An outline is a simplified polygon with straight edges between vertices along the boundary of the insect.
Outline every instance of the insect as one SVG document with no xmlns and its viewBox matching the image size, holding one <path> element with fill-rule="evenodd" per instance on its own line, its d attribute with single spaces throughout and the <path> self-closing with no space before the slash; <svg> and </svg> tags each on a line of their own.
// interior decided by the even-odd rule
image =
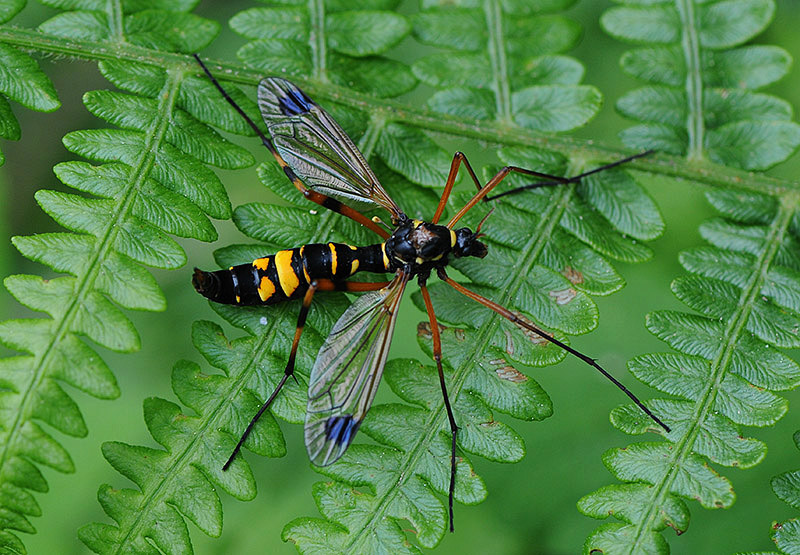
<svg viewBox="0 0 800 555">
<path fill-rule="evenodd" d="M 229 467 L 259 417 L 267 410 L 294 371 L 296 353 L 312 300 L 318 291 L 363 292 L 335 324 L 321 348 L 310 375 L 304 439 L 312 463 L 321 466 L 332 464 L 345 453 L 372 403 L 386 362 L 401 299 L 409 281 L 416 277 L 429 318 L 435 360 L 451 434 L 451 457 L 448 501 L 450 528 L 453 532 L 453 501 L 456 467 L 456 445 L 458 428 L 447 392 L 441 357 L 441 338 L 427 283 L 433 274 L 464 295 L 501 315 L 518 327 L 557 345 L 603 373 L 665 431 L 670 429 L 617 380 L 591 358 L 571 348 L 534 325 L 529 319 L 473 292 L 449 277 L 446 269 L 451 258 L 485 257 L 489 248 L 480 241 L 482 220 L 475 231 L 465 227 L 456 229 L 457 222 L 512 172 L 545 180 L 496 195 L 502 196 L 531 188 L 577 182 L 584 177 L 649 153 L 638 154 L 568 179 L 518 167 L 506 166 L 482 185 L 463 153 L 455 153 L 441 198 L 430 222 L 409 218 L 383 188 L 357 147 L 330 115 L 291 82 L 280 78 L 266 78 L 258 85 L 258 105 L 272 139 L 268 138 L 226 92 L 196 54 L 196 59 L 218 90 L 256 132 L 296 188 L 309 200 L 362 224 L 379 235 L 383 241 L 366 247 L 335 243 L 304 245 L 223 270 L 208 272 L 195 269 L 192 282 L 197 291 L 214 302 L 245 306 L 270 305 L 293 299 L 302 299 L 295 334 L 282 379 L 248 425 L 223 468 Z M 462 163 L 478 191 L 444 226 L 439 223 Z M 390 233 L 349 205 L 348 200 L 377 205 L 389 212 L 393 229 Z M 358 282 L 347 279 L 359 271 L 395 274 L 389 282 Z"/>
</svg>

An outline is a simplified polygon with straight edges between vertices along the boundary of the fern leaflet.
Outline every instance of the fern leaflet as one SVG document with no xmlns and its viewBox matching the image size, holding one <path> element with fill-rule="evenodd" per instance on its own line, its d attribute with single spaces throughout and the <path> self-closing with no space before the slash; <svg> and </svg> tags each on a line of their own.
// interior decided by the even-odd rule
<svg viewBox="0 0 800 555">
<path fill-rule="evenodd" d="M 115 378 L 104 361 L 79 335 L 113 351 L 129 352 L 139 348 L 139 335 L 119 307 L 142 310 L 164 310 L 166 299 L 149 272 L 141 265 L 176 269 L 187 261 L 183 250 L 167 233 L 211 242 L 217 235 L 207 216 L 227 217 L 231 207 L 219 180 L 203 163 L 234 169 L 254 162 L 248 152 L 222 139 L 216 132 L 180 108 L 191 106 L 191 89 L 182 85 L 192 80 L 181 68 L 141 78 L 151 87 L 150 96 L 104 91 L 87 92 L 83 102 L 93 114 L 121 128 L 74 131 L 65 136 L 64 145 L 74 153 L 101 162 L 99 166 L 76 160 L 56 165 L 55 174 L 66 185 L 89 196 L 43 190 L 35 198 L 45 212 L 70 231 L 12 238 L 15 246 L 24 255 L 69 275 L 48 280 L 32 275 L 11 275 L 3 282 L 11 294 L 31 309 L 49 314 L 49 318 L 12 320 L 0 323 L 0 341 L 25 354 L 0 360 L 2 418 L 0 458 L 3 521 L 2 548 L 24 553 L 24 544 L 10 531 L 35 532 L 27 517 L 41 514 L 32 492 L 46 492 L 47 486 L 37 465 L 45 465 L 65 473 L 74 471 L 69 453 L 40 425 L 41 421 L 70 436 L 85 436 L 87 431 L 78 406 L 59 384 L 67 384 L 99 398 L 114 398 L 119 394 Z M 193 15 L 140 8 L 131 13 L 76 10 L 57 15 L 42 25 L 44 31 L 61 37 L 124 40 L 154 48 L 192 51 L 214 38 L 218 25 Z M 52 109 L 57 106 L 50 82 L 35 69 L 35 62 L 11 47 L 2 44 L 4 94 L 35 109 Z M 109 77 L 139 72 L 140 67 L 107 61 L 100 69 Z M 14 121 L 4 119 L 6 130 Z M 83 7 L 97 8 L 92 1 Z"/>
<path fill-rule="evenodd" d="M 690 520 L 684 499 L 695 499 L 706 508 L 729 507 L 735 499 L 730 481 L 713 470 L 707 463 L 746 468 L 759 464 L 767 452 L 763 442 L 741 436 L 740 425 L 765 426 L 773 424 L 787 412 L 787 401 L 772 392 L 795 388 L 800 382 L 800 366 L 773 347 L 791 348 L 800 345 L 799 265 L 796 221 L 799 197 L 794 191 L 772 197 L 748 192 L 712 191 L 706 196 L 723 217 L 705 222 L 699 232 L 712 245 L 683 252 L 679 261 L 690 274 L 672 281 L 672 292 L 698 315 L 662 310 L 647 315 L 647 329 L 678 352 L 645 354 L 629 361 L 629 368 L 641 381 L 676 398 L 652 400 L 650 406 L 665 417 L 673 429 L 664 442 L 637 443 L 622 449 L 609 449 L 603 456 L 604 465 L 625 484 L 606 486 L 579 501 L 579 510 L 598 519 L 613 515 L 622 523 L 608 523 L 596 529 L 585 542 L 585 552 L 598 548 L 609 553 L 666 553 L 670 549 L 660 531 L 668 527 L 684 532 Z M 786 158 L 800 143 L 800 126 L 790 121 L 791 109 L 780 99 L 747 90 L 764 85 L 785 73 L 788 55 L 773 47 L 738 46 L 765 28 L 775 9 L 771 1 L 747 0 L 734 2 L 683 2 L 673 5 L 629 6 L 608 9 L 602 20 L 607 32 L 622 39 L 662 43 L 626 52 L 622 60 L 623 69 L 655 85 L 629 92 L 616 105 L 622 113 L 646 123 L 626 129 L 621 136 L 627 143 L 664 149 L 696 161 L 709 160 L 750 169 L 762 169 Z M 614 410 L 611 422 L 626 433 L 641 434 L 654 429 L 638 415 L 632 405 Z M 713 66 L 729 64 L 738 61 L 736 89 L 721 88 L 735 84 Z"/>
<path fill-rule="evenodd" d="M 73 381 L 97 395 L 115 395 L 113 377 L 76 331 L 119 349 L 134 345 L 136 332 L 116 306 L 155 309 L 164 298 L 140 263 L 102 270 L 121 256 L 150 265 L 176 267 L 185 257 L 167 233 L 210 240 L 216 236 L 205 216 L 224 217 L 230 212 L 215 178 L 203 164 L 237 168 L 252 162 L 248 155 L 224 143 L 200 121 L 240 135 L 250 132 L 183 54 L 206 45 L 217 26 L 190 14 L 158 12 L 162 2 L 108 2 L 96 0 L 50 0 L 48 5 L 75 8 L 44 23 L 41 33 L 0 26 L 1 49 L 60 53 L 98 62 L 104 75 L 123 92 L 94 91 L 86 95 L 86 108 L 121 129 L 72 132 L 66 140 L 72 150 L 103 165 L 73 162 L 56 167 L 61 180 L 88 196 L 41 191 L 36 198 L 50 215 L 77 234 L 53 234 L 54 244 L 31 255 L 72 276 L 44 282 L 34 276 L 8 279 L 31 307 L 48 309 L 81 351 L 60 368 L 48 367 L 31 393 L 48 397 L 25 421 L 57 422 L 66 433 L 82 433 L 76 404 L 50 385 Z M 580 83 L 584 66 L 561 53 L 575 43 L 580 27 L 558 13 L 572 1 L 422 2 L 422 12 L 407 19 L 392 12 L 394 0 L 339 1 L 309 0 L 245 10 L 230 25 L 248 40 L 239 57 L 253 68 L 222 63 L 218 77 L 253 86 L 264 73 L 286 73 L 309 90 L 359 142 L 388 191 L 411 216 L 430 216 L 451 157 L 425 131 L 500 143 L 500 161 L 571 174 L 620 155 L 612 148 L 540 132 L 568 131 L 585 123 L 598 110 L 599 92 Z M 683 418 L 681 432 L 691 436 L 691 404 L 720 408 L 696 428 L 695 443 L 705 447 L 718 438 L 712 460 L 751 466 L 764 455 L 761 442 L 737 438 L 735 425 L 772 423 L 786 411 L 786 402 L 772 392 L 751 387 L 762 379 L 776 390 L 794 386 L 796 368 L 746 335 L 776 337 L 777 344 L 792 344 L 796 290 L 793 206 L 796 184 L 718 164 L 761 169 L 787 156 L 798 142 L 786 103 L 752 91 L 784 75 L 790 59 L 781 48 L 737 45 L 765 25 L 772 13 L 771 2 L 735 0 L 691 4 L 686 0 L 673 15 L 650 18 L 666 43 L 681 35 L 681 22 L 727 20 L 735 33 L 697 33 L 696 50 L 654 47 L 626 60 L 626 70 L 648 76 L 656 86 L 620 101 L 619 109 L 639 119 L 656 118 L 624 138 L 631 145 L 658 145 L 677 154 L 638 161 L 638 169 L 697 180 L 717 188 L 739 186 L 773 197 L 719 191 L 709 198 L 727 215 L 702 227 L 713 246 L 692 250 L 681 259 L 693 275 L 675 282 L 675 293 L 708 318 L 740 322 L 731 361 L 744 349 L 749 382 L 723 371 L 719 387 L 708 391 L 709 351 L 674 359 L 687 364 L 679 376 L 644 367 L 654 362 L 643 356 L 638 374 L 685 399 L 651 405 Z M 112 465 L 136 484 L 135 489 L 100 488 L 101 505 L 117 524 L 89 524 L 80 536 L 95 551 L 190 551 L 188 519 L 210 536 L 220 535 L 222 524 L 217 486 L 243 500 L 255 495 L 248 465 L 238 460 L 234 476 L 217 471 L 236 436 L 282 370 L 297 306 L 263 311 L 219 310 L 221 317 L 247 333 L 228 341 L 217 324 L 197 322 L 191 335 L 198 350 L 220 374 L 208 376 L 196 365 L 182 360 L 173 369 L 173 388 L 182 406 L 155 397 L 145 402 L 146 426 L 163 450 L 108 442 L 102 451 Z M 607 260 L 640 261 L 652 254 L 642 241 L 658 236 L 663 226 L 654 204 L 623 170 L 563 191 L 538 193 L 504 202 L 488 222 L 493 261 L 459 268 L 480 292 L 529 315 L 560 338 L 592 330 L 598 312 L 590 296 L 616 292 L 624 282 Z M 375 407 L 364 427 L 378 445 L 356 445 L 340 464 L 325 470 L 335 481 L 313 487 L 323 518 L 299 518 L 283 534 L 305 550 L 360 548 L 415 552 L 399 522 L 410 521 L 420 546 L 434 546 L 444 534 L 447 449 L 441 401 L 430 364 L 403 358 L 390 363 L 384 378 L 405 402 Z M 448 378 L 461 426 L 458 500 L 475 503 L 486 496 L 486 484 L 471 472 L 470 454 L 509 463 L 523 457 L 526 448 L 513 428 L 494 419 L 497 411 L 528 421 L 547 417 L 553 409 L 545 391 L 515 366 L 552 364 L 564 355 L 504 325 L 478 307 L 454 303 L 445 290 L 436 290 L 434 303 L 449 327 L 443 330 Z M 287 201 L 286 207 L 252 203 L 233 212 L 237 226 L 259 244 L 230 246 L 216 253 L 220 265 L 242 262 L 299 243 L 324 240 L 364 243 L 375 240 L 356 227 L 329 214 L 312 214 L 273 163 L 259 168 L 263 182 Z M 25 515 L 38 511 L 30 492 L 47 488 L 35 464 L 58 464 L 69 457 L 48 434 L 35 449 L 12 460 L 3 475 L 25 485 L 12 493 L 0 533 L 4 547 L 24 549 L 12 530 L 33 530 Z M 303 419 L 303 370 L 309 368 L 322 338 L 346 305 L 345 297 L 330 295 L 312 309 L 311 330 L 300 347 L 300 387 L 289 386 L 273 414 L 292 423 Z M 279 456 L 286 450 L 273 418 L 268 416 L 246 446 L 255 453 Z M 639 483 L 611 487 L 605 507 L 646 507 L 652 490 Z M 407 67 L 387 51 L 409 35 L 439 50 Z M 690 456 L 683 466 L 708 478 L 707 503 L 726 502 L 726 482 Z M 652 328 L 694 324 L 695 333 L 719 331 L 705 321 L 668 313 L 650 319 Z M 14 96 L 15 87 L 41 85 L 42 73 L 19 81 L 3 75 L 3 94 L 15 100 L 43 94 L 32 89 Z M 418 79 L 436 91 L 425 108 L 391 98 L 413 89 Z M 668 493 L 660 506 L 671 522 L 685 527 L 687 513 L 680 498 Z M 640 415 L 619 408 L 613 419 L 625 429 L 643 431 Z M 0 20 L 12 17 L 24 2 L 0 1 Z M 256 120 L 254 104 L 228 82 L 226 87 Z M 15 376 L 28 376 L 30 356 L 5 359 L 23 368 Z M 0 105 L 0 129 L 14 137 L 7 111 Z M 642 458 L 658 451 L 657 443 L 629 449 Z M 750 363 L 763 355 L 780 366 L 765 370 Z M 69 316 L 71 298 L 94 312 Z M 418 329 L 423 350 L 430 351 L 430 329 Z M 169 2 L 170 9 L 191 10 L 195 1 Z M 663 4 L 631 6 L 636 17 Z M 83 328 L 97 313 L 108 325 Z M 690 52 L 689 70 L 673 62 Z M 72 278 L 86 285 L 85 294 L 75 294 Z M 644 29 L 646 21 L 634 18 L 630 29 Z M 754 142 L 758 147 L 747 153 L 741 143 Z M 691 74 L 694 89 L 682 89 Z M 648 103 L 665 109 L 645 111 Z"/>
</svg>

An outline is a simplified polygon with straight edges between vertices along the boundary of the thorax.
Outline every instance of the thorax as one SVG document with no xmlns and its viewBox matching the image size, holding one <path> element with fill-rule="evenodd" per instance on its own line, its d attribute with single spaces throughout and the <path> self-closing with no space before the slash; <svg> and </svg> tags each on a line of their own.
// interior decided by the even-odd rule
<svg viewBox="0 0 800 555">
<path fill-rule="evenodd" d="M 454 232 L 445 226 L 430 223 L 419 220 L 408 220 L 402 223 L 385 242 L 386 253 L 393 267 L 398 267 L 410 266 L 414 273 L 429 271 L 434 268 L 446 265 L 449 255 L 456 243 L 456 236 Z"/>
</svg>

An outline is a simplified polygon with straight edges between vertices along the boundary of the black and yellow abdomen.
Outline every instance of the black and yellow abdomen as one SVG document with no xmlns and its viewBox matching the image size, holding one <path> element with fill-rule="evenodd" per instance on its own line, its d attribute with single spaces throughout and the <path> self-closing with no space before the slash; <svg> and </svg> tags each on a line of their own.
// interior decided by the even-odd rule
<svg viewBox="0 0 800 555">
<path fill-rule="evenodd" d="M 339 282 L 343 281 L 359 271 L 384 272 L 389 271 L 389 260 L 386 256 L 384 244 L 356 247 L 339 243 L 311 244 L 297 248 L 280 251 L 273 255 L 257 259 L 252 262 L 213 272 L 206 272 L 196 269 L 192 281 L 196 290 L 209 299 L 219 303 L 249 306 L 276 304 L 287 300 L 301 298 L 312 281 L 323 279 Z"/>
</svg>

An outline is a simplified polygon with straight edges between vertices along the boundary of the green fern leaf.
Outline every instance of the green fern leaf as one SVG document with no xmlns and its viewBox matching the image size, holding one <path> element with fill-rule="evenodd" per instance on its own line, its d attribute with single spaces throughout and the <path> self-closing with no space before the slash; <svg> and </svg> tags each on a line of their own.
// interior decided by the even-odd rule
<svg viewBox="0 0 800 555">
<path fill-rule="evenodd" d="M 254 163 L 251 154 L 221 138 L 215 131 L 175 104 L 191 104 L 192 90 L 181 92 L 185 77 L 181 70 L 149 72 L 147 66 L 123 65 L 133 96 L 99 90 L 85 94 L 84 103 L 92 113 L 123 129 L 85 130 L 68 132 L 63 144 L 77 154 L 105 163 L 97 166 L 78 160 L 57 165 L 54 172 L 65 185 L 91 196 L 45 190 L 34 195 L 44 212 L 72 233 L 52 233 L 12 238 L 20 253 L 68 275 L 47 280 L 27 274 L 6 277 L 4 286 L 19 302 L 35 311 L 47 313 L 46 318 L 0 322 L 0 341 L 23 355 L 1 359 L 0 379 L 3 383 L 0 464 L 0 483 L 6 493 L 0 501 L 3 518 L 2 548 L 24 553 L 24 545 L 10 531 L 35 532 L 28 519 L 41 513 L 32 493 L 48 490 L 37 464 L 65 472 L 75 471 L 69 454 L 41 423 L 69 436 L 84 437 L 88 432 L 77 403 L 62 388 L 63 382 L 98 398 L 113 398 L 119 395 L 116 381 L 106 364 L 80 336 L 113 351 L 130 352 L 140 348 L 139 334 L 120 307 L 163 311 L 166 298 L 144 265 L 172 269 L 186 264 L 184 251 L 168 234 L 210 241 L 218 237 L 207 216 L 228 217 L 231 208 L 219 179 L 203 163 L 237 169 Z M 128 7 L 120 28 L 130 43 L 161 49 L 191 51 L 205 45 L 217 34 L 218 24 L 193 15 L 154 10 L 151 6 Z M 32 60 L 8 45 L 0 45 L 0 92 L 35 110 L 52 110 L 58 106 L 54 88 Z M 85 11 L 93 2 L 60 3 L 76 10 L 55 16 L 40 27 L 44 33 L 73 40 L 103 40 L 119 36 L 105 12 Z M 3 136 L 14 139 L 20 134 L 3 98 Z M 128 458 L 127 473 L 134 477 L 134 458 Z M 5 15 L 12 16 L 17 7 L 5 3 Z M 111 73 L 123 64 L 109 64 Z"/>
<path fill-rule="evenodd" d="M 688 525 L 688 509 L 679 498 L 695 499 L 706 508 L 730 507 L 734 499 L 731 482 L 715 472 L 708 463 L 746 468 L 759 464 L 766 454 L 766 444 L 743 436 L 739 426 L 771 426 L 787 412 L 787 401 L 773 392 L 800 386 L 800 366 L 774 347 L 792 348 L 800 344 L 796 270 L 800 267 L 795 222 L 798 201 L 792 192 L 778 198 L 749 192 L 712 191 L 706 197 L 722 215 L 700 225 L 701 236 L 712 245 L 683 252 L 679 261 L 690 274 L 673 280 L 671 288 L 676 297 L 699 314 L 660 310 L 647 315 L 647 329 L 678 352 L 645 354 L 629 362 L 630 371 L 643 382 L 677 398 L 652 400 L 649 407 L 667 420 L 672 429 L 663 443 L 638 443 L 605 452 L 603 463 L 624 485 L 606 487 L 584 497 L 578 504 L 581 511 L 598 519 L 613 515 L 623 522 L 599 526 L 585 542 L 585 553 L 598 548 L 612 553 L 669 552 L 669 547 L 659 532 L 669 525 L 681 534 Z M 708 3 L 685 3 L 681 11 L 670 5 L 625 6 L 607 10 L 602 21 L 608 33 L 626 40 L 660 42 L 670 46 L 634 50 L 623 56 L 623 69 L 656 85 L 629 92 L 616 105 L 624 115 L 647 122 L 622 133 L 629 144 L 670 149 L 674 152 L 746 168 L 764 168 L 785 159 L 800 143 L 799 127 L 791 120 L 791 108 L 782 100 L 742 88 L 728 91 L 713 66 L 716 60 L 738 59 L 739 87 L 761 85 L 783 75 L 786 54 L 769 47 L 749 47 L 725 51 L 758 34 L 773 16 L 772 1 L 733 0 Z M 612 411 L 612 424 L 628 434 L 658 431 L 631 405 Z M 682 64 L 666 58 L 682 39 L 685 53 Z M 690 42 L 689 33 L 697 33 L 698 42 Z M 757 67 L 760 57 L 765 69 Z"/>
<path fill-rule="evenodd" d="M 303 7 L 258 8 L 245 11 L 232 18 L 231 25 L 234 31 L 251 40 L 239 50 L 238 56 L 246 64 L 270 74 L 283 75 L 289 78 L 314 78 L 327 81 L 381 97 L 395 97 L 415 87 L 416 81 L 406 66 L 382 55 L 410 32 L 410 26 L 403 16 L 387 11 L 382 2 L 344 3 L 338 6 L 315 2 Z M 307 30 L 309 24 L 325 30 L 312 36 Z M 287 29 L 284 22 L 290 22 Z"/>
<path fill-rule="evenodd" d="M 600 94 L 591 86 L 576 86 L 582 75 L 582 68 L 572 60 L 555 54 L 573 47 L 580 34 L 580 27 L 574 22 L 557 15 L 539 15 L 544 12 L 559 11 L 562 7 L 537 2 L 530 5 L 514 3 L 514 7 L 488 2 L 482 10 L 477 6 L 451 7 L 448 2 L 430 4 L 413 19 L 414 36 L 423 43 L 453 51 L 430 54 L 412 65 L 416 77 L 425 83 L 441 90 L 429 100 L 429 106 L 444 113 L 513 122 L 521 126 L 542 131 L 567 131 L 583 125 L 599 110 Z M 487 92 L 493 90 L 493 99 Z M 529 15 L 532 10 L 538 15 Z"/>
<path fill-rule="evenodd" d="M 28 517 L 41 513 L 33 496 L 47 489 L 39 465 L 70 471 L 75 466 L 53 431 L 83 436 L 87 427 L 61 381 L 103 398 L 118 394 L 113 376 L 85 339 L 123 351 L 137 347 L 140 338 L 122 308 L 164 309 L 165 297 L 143 263 L 176 268 L 186 257 L 168 234 L 212 240 L 217 236 L 208 218 L 231 215 L 220 182 L 203 164 L 240 169 L 253 159 L 211 129 L 254 135 L 184 53 L 209 44 L 219 26 L 188 14 L 195 0 L 45 0 L 46 5 L 73 10 L 46 21 L 39 32 L 0 26 L 1 46 L 100 61 L 102 75 L 124 92 L 92 91 L 85 95 L 85 107 L 116 129 L 74 131 L 64 140 L 70 149 L 101 164 L 77 161 L 56 165 L 57 177 L 84 195 L 44 190 L 35 195 L 43 208 L 71 232 L 15 238 L 19 250 L 67 275 L 45 281 L 37 276 L 10 276 L 6 285 L 25 305 L 50 314 L 41 320 L 3 322 L 0 332 L 12 349 L 50 353 L 49 364 L 35 386 L 29 379 L 33 354 L 0 359 L 3 414 L 23 414 L 27 442 L 0 469 L 3 492 L 1 546 L 19 552 L 26 548 L 14 534 L 35 531 Z M 408 18 L 392 13 L 396 0 L 296 1 L 241 12 L 230 25 L 250 42 L 239 53 L 255 70 L 236 64 L 210 65 L 245 111 L 258 123 L 258 109 L 233 83 L 254 85 L 270 68 L 293 76 L 356 138 L 385 187 L 411 217 L 430 217 L 450 161 L 433 132 L 500 144 L 500 160 L 567 176 L 623 155 L 613 148 L 548 133 L 583 126 L 599 109 L 598 91 L 582 84 L 584 65 L 560 53 L 576 44 L 581 26 L 557 13 L 573 4 L 570 0 L 423 1 L 421 13 Z M 717 187 L 709 199 L 724 215 L 700 230 L 713 245 L 690 250 L 680 258 L 691 274 L 674 282 L 675 293 L 702 316 L 655 312 L 648 320 L 649 328 L 682 352 L 639 356 L 630 367 L 643 381 L 678 398 L 649 402 L 655 413 L 672 418 L 671 441 L 609 450 L 604 458 L 622 480 L 655 480 L 664 466 L 649 464 L 688 437 L 670 488 L 640 481 L 610 485 L 584 500 L 587 512 L 622 520 L 602 526 L 587 545 L 613 552 L 621 542 L 657 552 L 668 548 L 662 533 L 640 534 L 632 523 L 649 522 L 650 530 L 687 529 L 689 511 L 681 496 L 696 497 L 709 506 L 731 503 L 731 485 L 711 465 L 755 466 L 764 456 L 766 443 L 742 436 L 739 425 L 771 425 L 786 412 L 787 402 L 775 392 L 797 384 L 797 366 L 774 347 L 795 344 L 794 324 L 800 305 L 794 183 L 662 155 L 636 162 L 636 167 Z M 296 304 L 265 310 L 216 309 L 222 318 L 246 333 L 229 341 L 215 323 L 196 323 L 193 342 L 217 375 L 182 360 L 172 372 L 177 403 L 154 398 L 145 401 L 145 419 L 159 449 L 110 442 L 102 450 L 111 464 L 135 484 L 130 490 L 102 486 L 98 498 L 114 524 L 91 524 L 80 534 L 94 551 L 184 552 L 201 547 L 188 522 L 212 537 L 221 533 L 220 486 L 237 498 L 252 498 L 255 484 L 245 463 L 237 459 L 237 473 L 220 473 L 219 466 L 254 411 L 281 375 L 296 317 Z M 590 295 L 607 295 L 625 284 L 608 260 L 644 261 L 654 254 L 643 242 L 657 237 L 664 227 L 654 203 L 629 173 L 619 170 L 571 187 L 539 191 L 501 201 L 484 227 L 493 258 L 458 265 L 474 288 L 536 321 L 564 342 L 597 326 L 597 309 Z M 624 69 L 650 83 L 618 104 L 627 115 L 647 122 L 627 132 L 645 144 L 744 167 L 780 161 L 793 150 L 795 129 L 788 103 L 753 91 L 784 76 L 791 58 L 778 47 L 739 46 L 771 18 L 771 2 L 690 2 L 700 47 L 692 66 L 678 42 L 640 48 L 624 56 Z M 388 365 L 385 380 L 405 404 L 376 405 L 363 426 L 373 445 L 356 445 L 312 492 L 323 518 L 295 518 L 282 536 L 306 551 L 414 551 L 436 545 L 445 534 L 449 439 L 433 367 L 427 362 L 399 358 Z M 444 343 L 446 376 L 460 426 L 457 500 L 472 504 L 486 498 L 488 487 L 476 473 L 478 458 L 517 462 L 527 449 L 502 413 L 524 420 L 546 419 L 554 410 L 546 393 L 519 365 L 545 366 L 565 358 L 558 348 L 522 333 L 442 287 L 432 287 Z M 285 247 L 315 241 L 376 242 L 365 230 L 303 201 L 276 164 L 259 167 L 261 180 L 289 205 L 247 204 L 234 211 L 234 222 L 257 244 L 231 245 L 214 253 L 220 266 L 240 263 Z M 342 296 L 332 295 L 315 305 L 299 355 L 299 385 L 286 388 L 272 414 L 291 423 L 303 421 L 305 376 L 324 334 L 348 304 Z M 279 456 L 286 448 L 270 414 L 246 446 L 255 453 Z M 637 435 L 654 429 L 635 407 L 620 407 L 611 416 L 617 428 Z M 412 29 L 425 45 L 424 58 L 412 64 L 390 49 Z M 452 142 L 447 148 L 463 148 L 484 179 L 495 174 L 494 146 L 477 162 L 471 145 Z M 426 109 L 393 98 L 413 88 L 418 78 L 431 88 Z M 16 138 L 20 130 L 5 98 L 0 96 L 0 135 Z M 684 28 L 659 15 L 650 22 L 680 37 Z M 4 404 L 19 391 L 31 399 L 24 412 Z M 422 324 L 417 341 L 430 357 L 430 328 Z M 466 199 L 467 181 L 446 206 L 448 214 Z M 19 1 L 0 2 L 2 17 L 15 15 Z M 463 222 L 474 227 L 487 210 L 480 205 Z M 740 320 L 736 338 L 718 319 Z M 746 318 L 736 300 L 752 293 Z M 684 89 L 689 81 L 702 87 L 694 95 Z M 637 8 L 665 7 L 664 3 L 640 2 Z M 731 337 L 726 352 L 715 337 Z M 783 238 L 770 234 L 780 220 Z M 530 182 L 512 177 L 504 187 Z M 714 374 L 716 357 L 727 371 Z M 750 192 L 718 189 L 743 186 Z"/>
<path fill-rule="evenodd" d="M 401 174 L 413 182 L 430 187 L 442 187 L 447 180 L 450 161 L 450 156 L 423 133 L 417 130 L 393 123 L 388 125 L 382 130 L 376 146 L 376 151 L 391 169 Z"/>
<path fill-rule="evenodd" d="M 20 140 L 20 127 L 8 101 L 10 99 L 32 110 L 48 112 L 58 109 L 60 105 L 55 89 L 47 76 L 41 71 L 37 62 L 15 48 L 4 44 L 0 44 L 0 137 L 10 140 Z M 25 3 L 24 0 L 0 4 L 0 24 L 10 20 L 21 10 Z M 4 155 L 0 151 L 0 167 L 5 162 Z"/>
<path fill-rule="evenodd" d="M 784 160 L 800 145 L 800 127 L 791 120 L 791 107 L 773 96 L 751 92 L 782 77 L 788 69 L 789 55 L 775 47 L 739 46 L 761 32 L 774 16 L 773 0 L 725 0 L 713 2 L 688 2 L 681 9 L 667 4 L 616 7 L 607 11 L 601 21 L 608 34 L 627 41 L 660 44 L 665 46 L 639 48 L 626 53 L 621 62 L 623 69 L 635 77 L 657 85 L 634 90 L 618 100 L 617 109 L 626 116 L 645 123 L 627 129 L 622 134 L 624 143 L 637 148 L 654 148 L 696 159 L 708 159 L 721 164 L 748 169 L 764 169 Z"/>
</svg>

